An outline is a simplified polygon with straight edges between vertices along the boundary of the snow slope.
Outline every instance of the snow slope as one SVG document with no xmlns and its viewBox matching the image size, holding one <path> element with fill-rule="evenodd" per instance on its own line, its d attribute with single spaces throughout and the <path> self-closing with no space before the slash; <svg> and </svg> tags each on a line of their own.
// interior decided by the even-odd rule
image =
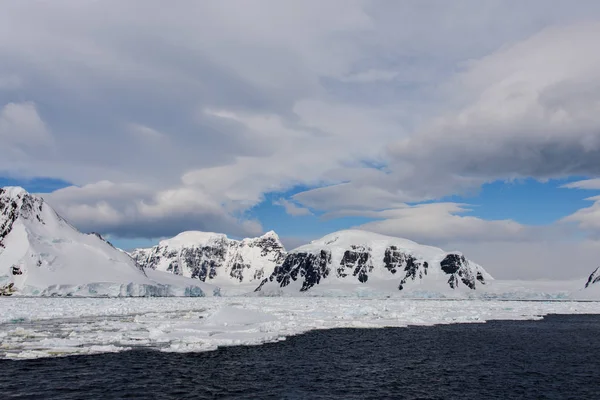
<svg viewBox="0 0 600 400">
<path fill-rule="evenodd" d="M 283 262 L 286 252 L 276 233 L 271 231 L 260 237 L 245 239 L 239 241 L 230 239 L 224 234 L 194 231 L 188 231 L 180 234 L 173 238 L 161 241 L 158 245 L 148 249 L 137 249 L 130 254 L 138 263 L 146 269 L 169 272 L 174 274 L 222 285 L 236 285 L 248 283 L 253 284 L 252 290 L 266 277 L 272 274 L 276 266 Z"/>
<path fill-rule="evenodd" d="M 171 278 L 166 274 L 147 275 L 129 255 L 115 248 L 97 234 L 83 234 L 58 215 L 42 198 L 27 193 L 24 189 L 16 187 L 0 188 L 0 289 L 2 294 L 44 295 L 151 296 L 176 295 L 212 295 L 215 289 L 209 285 L 203 286 L 196 281 L 177 282 L 165 281 Z"/>
<path fill-rule="evenodd" d="M 282 291 L 293 292 L 313 290 L 326 290 L 332 295 L 335 291 L 344 292 L 350 286 L 386 290 L 409 292 L 424 291 L 435 293 L 457 291 L 463 292 L 478 289 L 493 279 L 482 267 L 468 260 L 459 252 L 446 252 L 438 248 L 421 245 L 409 240 L 381 235 L 359 230 L 346 230 L 333 233 L 290 252 L 281 265 L 277 267 L 269 277 L 264 279 L 256 290 L 268 294 L 276 294 Z"/>
</svg>

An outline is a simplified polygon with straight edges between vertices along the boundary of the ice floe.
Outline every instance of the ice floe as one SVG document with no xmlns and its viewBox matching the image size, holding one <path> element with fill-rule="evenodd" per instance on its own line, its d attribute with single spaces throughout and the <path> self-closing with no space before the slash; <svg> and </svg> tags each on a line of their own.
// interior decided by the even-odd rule
<svg viewBox="0 0 600 400">
<path fill-rule="evenodd" d="M 141 347 L 170 352 L 192 352 L 213 350 L 221 346 L 242 345 L 255 345 L 283 340 L 287 337 L 316 329 L 402 327 L 410 325 L 428 325 L 458 323 L 482 323 L 489 320 L 506 319 L 510 320 L 539 319 L 548 314 L 561 314 L 600 313 L 600 303 L 594 302 L 549 301 L 413 300 L 395 298 L 385 299 L 299 297 L 242 297 L 232 298 L 206 297 L 198 298 L 6 298 L 0 299 L 0 358 L 19 359 L 122 351 Z"/>
</svg>

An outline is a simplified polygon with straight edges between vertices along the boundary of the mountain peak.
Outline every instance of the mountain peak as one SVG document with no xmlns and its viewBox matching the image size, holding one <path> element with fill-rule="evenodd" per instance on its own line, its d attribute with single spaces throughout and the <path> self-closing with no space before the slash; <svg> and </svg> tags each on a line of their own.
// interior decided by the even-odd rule
<svg viewBox="0 0 600 400">
<path fill-rule="evenodd" d="M 363 230 L 355 229 L 348 229 L 334 232 L 312 241 L 308 244 L 295 249 L 294 251 L 309 251 L 312 249 L 320 249 L 325 246 L 330 247 L 346 248 L 352 246 L 358 246 L 365 245 L 379 247 L 388 245 L 392 245 L 409 250 L 417 250 L 422 253 L 433 254 L 438 254 L 444 251 L 435 247 L 420 244 L 408 239 L 390 236 Z"/>
<path fill-rule="evenodd" d="M 271 230 L 262 235 L 261 238 L 271 238 L 279 240 L 279 236 L 275 231 Z"/>
<path fill-rule="evenodd" d="M 1 188 L 0 189 L 0 196 L 12 198 L 21 197 L 29 194 L 25 189 L 19 186 L 9 186 Z"/>
<path fill-rule="evenodd" d="M 196 231 L 185 231 L 180 233 L 174 237 L 167 239 L 163 240 L 158 244 L 162 246 L 181 247 L 198 245 L 207 243 L 208 242 L 221 239 L 227 239 L 227 236 L 224 234 L 212 232 Z"/>
<path fill-rule="evenodd" d="M 285 250 L 276 233 L 271 231 L 259 237 L 238 240 L 230 239 L 224 234 L 208 232 L 188 231 L 180 234 L 170 239 L 163 240 L 159 244 L 148 249 L 136 249 L 131 254 L 138 264 L 148 269 L 163 271 L 194 278 L 204 281 L 216 281 L 236 284 L 254 282 L 260 282 L 265 276 L 269 276 L 277 265 L 281 263 L 285 255 Z"/>
<path fill-rule="evenodd" d="M 466 259 L 461 253 L 444 251 L 438 248 L 419 244 L 410 240 L 388 236 L 366 231 L 352 229 L 335 232 L 291 251 L 286 257 L 283 263 L 275 269 L 272 275 L 262 281 L 256 291 L 279 289 L 291 285 L 292 290 L 306 291 L 319 284 L 329 285 L 335 287 L 341 284 L 364 284 L 368 281 L 377 286 L 388 287 L 394 286 L 399 290 L 411 289 L 421 290 L 426 287 L 437 290 L 455 289 L 463 286 L 469 289 L 473 289 L 493 279 L 482 267 Z"/>
<path fill-rule="evenodd" d="M 13 226 L 17 220 L 21 217 L 27 220 L 40 222 L 42 225 L 44 222 L 41 213 L 43 209 L 43 199 L 29 194 L 26 190 L 20 187 L 6 187 L 0 189 L 0 247 L 4 247 L 4 240 L 12 230 Z"/>
</svg>

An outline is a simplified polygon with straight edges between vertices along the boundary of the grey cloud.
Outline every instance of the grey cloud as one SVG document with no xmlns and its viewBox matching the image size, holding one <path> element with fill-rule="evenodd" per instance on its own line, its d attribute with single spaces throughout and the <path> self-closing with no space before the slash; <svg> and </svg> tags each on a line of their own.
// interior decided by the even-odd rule
<svg viewBox="0 0 600 400">
<path fill-rule="evenodd" d="M 576 173 L 589 175 L 597 170 L 597 83 L 596 30 L 576 21 L 600 17 L 600 3 L 593 1 L 557 1 L 549 8 L 545 0 L 509 4 L 504 1 L 412 2 L 357 0 L 284 2 L 272 1 L 220 2 L 179 1 L 177 7 L 165 7 L 160 1 L 30 2 L 7 0 L 0 7 L 0 78 L 0 94 L 0 108 L 12 103 L 32 102 L 54 140 L 55 150 L 35 153 L 21 148 L 0 169 L 22 175 L 52 175 L 83 185 L 83 190 L 58 193 L 48 199 L 82 227 L 133 236 L 162 235 L 191 227 L 242 233 L 258 230 L 256 221 L 243 222 L 237 215 L 263 200 L 265 193 L 299 185 L 330 186 L 294 196 L 293 201 L 318 210 L 348 212 L 403 208 L 402 204 L 476 189 L 487 180 L 529 174 L 539 178 Z M 572 22 L 571 26 L 523 40 L 546 27 Z M 386 165 L 385 171 L 356 166 L 364 160 Z M 115 181 L 115 188 L 93 190 L 93 182 Z M 401 141 L 388 154 L 386 144 Z"/>
<path fill-rule="evenodd" d="M 12 145 L 30 147 L 46 146 L 52 144 L 52 136 L 45 123 L 38 114 L 35 104 L 31 102 L 23 103 L 9 103 L 0 109 L 0 140 L 6 145 Z"/>
<path fill-rule="evenodd" d="M 238 219 L 227 211 L 203 192 L 187 188 L 181 188 L 156 192 L 147 187 L 136 184 L 117 184 L 107 181 L 78 187 L 68 187 L 43 196 L 59 213 L 81 230 L 86 232 L 95 231 L 122 237 L 142 237 L 151 238 L 173 236 L 185 230 L 197 230 L 223 232 L 236 237 L 255 236 L 263 231 L 259 221 Z"/>
<path fill-rule="evenodd" d="M 573 280 L 578 279 L 584 284 L 587 277 L 599 264 L 598 256 L 600 249 L 600 243 L 556 239 L 523 242 L 497 241 L 482 242 L 458 241 L 446 244 L 448 250 L 459 249 L 470 259 L 484 266 L 488 272 L 498 279 L 521 280 L 543 279 L 558 280 Z"/>
<path fill-rule="evenodd" d="M 280 237 L 280 239 L 285 248 L 289 251 L 296 249 L 296 248 L 309 243 L 312 239 L 308 239 L 304 238 L 288 236 L 282 236 L 284 237 Z"/>
<path fill-rule="evenodd" d="M 533 177 L 541 179 L 579 175 L 600 175 L 600 84 L 600 57 L 592 49 L 596 47 L 595 37 L 600 33 L 600 23 L 590 23 L 562 28 L 548 29 L 527 40 L 475 62 L 455 82 L 454 90 L 474 94 L 475 101 L 457 112 L 439 118 L 415 135 L 391 146 L 390 153 L 394 159 L 416 166 L 418 173 L 435 171 L 451 179 L 455 176 L 466 176 L 491 180 L 519 177 Z"/>
</svg>

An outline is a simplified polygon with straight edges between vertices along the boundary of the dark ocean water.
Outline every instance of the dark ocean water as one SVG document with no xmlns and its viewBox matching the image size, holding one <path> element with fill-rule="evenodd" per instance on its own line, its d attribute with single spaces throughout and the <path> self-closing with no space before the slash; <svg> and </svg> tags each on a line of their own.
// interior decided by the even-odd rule
<svg viewBox="0 0 600 400">
<path fill-rule="evenodd" d="M 213 352 L 194 354 L 171 354 L 145 350 L 136 350 L 123 353 L 21 361 L 0 361 L 0 398 L 41 399 L 372 399 L 600 399 L 600 315 L 548 316 L 544 321 L 496 321 L 483 324 L 475 324 L 379 329 L 339 329 L 313 332 L 290 338 L 284 342 L 252 347 L 230 347 Z"/>
</svg>

